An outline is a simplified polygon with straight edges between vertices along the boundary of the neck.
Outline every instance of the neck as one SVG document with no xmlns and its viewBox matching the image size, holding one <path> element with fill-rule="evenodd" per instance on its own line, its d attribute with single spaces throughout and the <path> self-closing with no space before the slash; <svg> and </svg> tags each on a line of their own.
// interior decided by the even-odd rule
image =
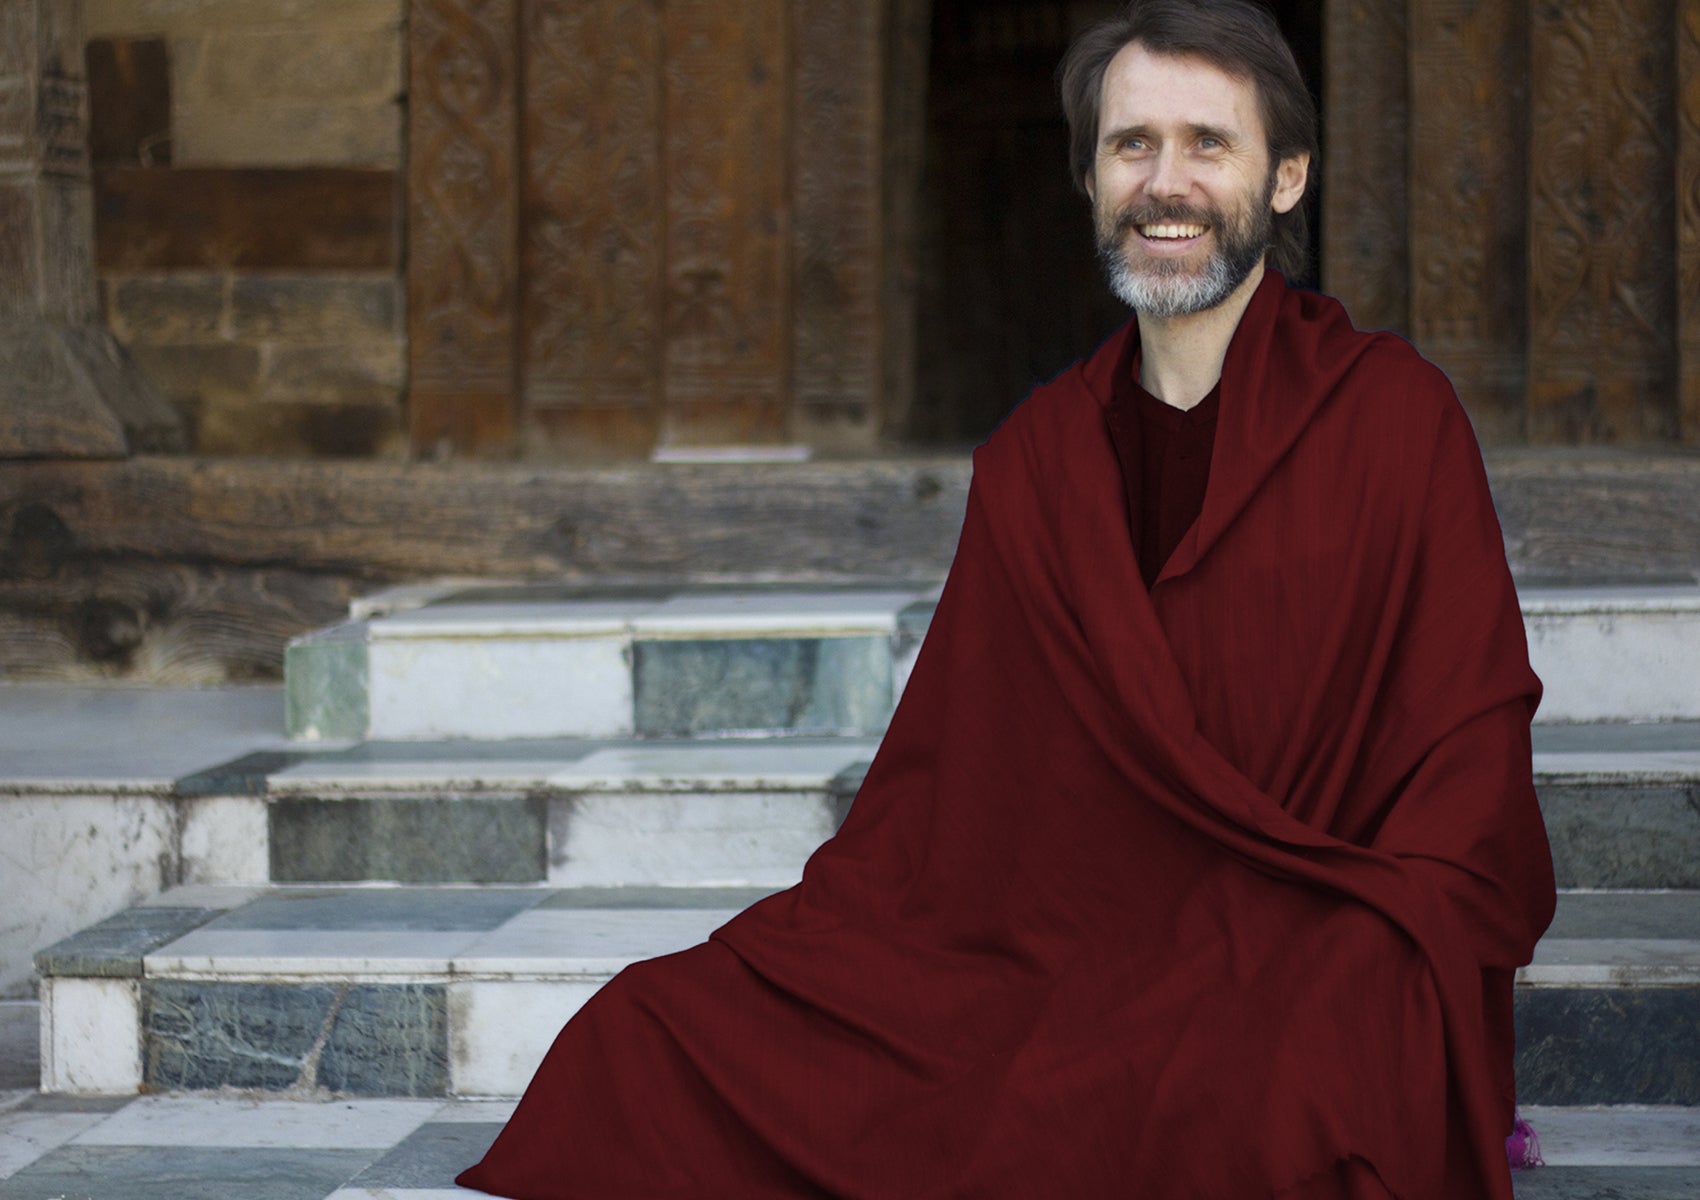
<svg viewBox="0 0 1700 1200">
<path fill-rule="evenodd" d="M 1171 406 L 1184 410 L 1193 408 L 1205 398 L 1220 379 L 1228 347 L 1251 298 L 1264 277 L 1264 265 L 1260 262 L 1228 297 L 1215 307 L 1193 314 L 1169 318 L 1139 318 L 1140 354 L 1139 382 L 1149 393 Z"/>
</svg>

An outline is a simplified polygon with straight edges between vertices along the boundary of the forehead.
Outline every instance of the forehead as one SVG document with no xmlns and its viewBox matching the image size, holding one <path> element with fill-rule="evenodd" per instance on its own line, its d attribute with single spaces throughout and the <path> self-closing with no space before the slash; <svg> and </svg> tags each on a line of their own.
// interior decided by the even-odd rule
<svg viewBox="0 0 1700 1200">
<path fill-rule="evenodd" d="M 1255 85 L 1250 79 L 1231 75 L 1205 60 L 1188 55 L 1155 54 L 1136 42 L 1123 47 L 1108 65 L 1103 78 L 1100 111 L 1100 132 L 1142 127 L 1206 126 L 1240 133 L 1261 142 L 1263 132 Z"/>
</svg>

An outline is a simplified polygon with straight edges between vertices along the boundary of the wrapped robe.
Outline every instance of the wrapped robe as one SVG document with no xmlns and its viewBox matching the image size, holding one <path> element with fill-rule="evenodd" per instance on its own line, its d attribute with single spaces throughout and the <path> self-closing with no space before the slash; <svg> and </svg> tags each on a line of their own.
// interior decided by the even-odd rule
<svg viewBox="0 0 1700 1200">
<path fill-rule="evenodd" d="M 1552 917 L 1554 876 L 1531 780 L 1529 724 L 1539 693 L 1479 454 L 1469 423 L 1444 376 L 1396 336 L 1356 332 L 1335 300 L 1288 287 L 1272 270 L 1257 289 L 1226 355 L 1212 468 L 1201 511 L 1149 590 L 1142 584 L 1105 410 L 1130 324 L 1090 358 L 1034 392 L 979 450 L 960 546 L 911 681 L 843 828 L 810 858 L 800 885 L 754 905 L 698 947 L 626 969 L 565 1026 L 505 1131 L 463 1184 L 526 1200 L 691 1197 L 995 1198 L 1276 1196 L 1345 1166 L 1412 1200 L 1512 1196 L 1503 1142 L 1513 1123 L 1511 979 Z"/>
</svg>

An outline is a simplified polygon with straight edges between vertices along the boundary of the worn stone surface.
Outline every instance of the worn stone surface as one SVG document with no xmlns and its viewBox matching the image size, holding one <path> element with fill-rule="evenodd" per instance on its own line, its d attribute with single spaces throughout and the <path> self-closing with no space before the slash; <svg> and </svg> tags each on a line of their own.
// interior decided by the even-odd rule
<svg viewBox="0 0 1700 1200">
<path fill-rule="evenodd" d="M 1645 988 L 1525 988 L 1517 991 L 1516 1010 L 1518 1100 L 1527 1104 L 1700 1104 L 1700 987 L 1649 987 Z"/>
<path fill-rule="evenodd" d="M 392 405 L 400 415 L 405 379 L 405 346 L 398 336 L 383 341 L 373 340 L 313 346 L 278 346 L 271 349 L 262 398 L 268 402 L 279 399 L 296 399 L 348 405 Z"/>
<path fill-rule="evenodd" d="M 811 639 L 748 639 L 708 641 L 638 641 L 633 646 L 636 725 L 641 736 L 690 735 L 713 731 L 781 730 L 796 732 L 878 733 L 888 721 L 892 704 L 891 644 L 885 636 Z"/>
<path fill-rule="evenodd" d="M 131 907 L 48 947 L 35 956 L 37 971 L 43 976 L 105 977 L 117 978 L 142 976 L 142 957 L 218 915 L 219 909 L 164 907 Z"/>
<path fill-rule="evenodd" d="M 147 34 L 198 34 L 211 29 L 251 30 L 264 28 L 369 30 L 398 27 L 405 16 L 407 0 L 84 0 L 85 27 L 89 37 L 132 36 Z"/>
<path fill-rule="evenodd" d="M 258 386 L 261 369 L 261 349 L 255 345 L 235 342 L 211 342 L 199 344 L 156 344 L 139 341 L 130 347 L 136 361 L 151 382 L 174 403 L 201 402 L 222 395 L 251 395 Z"/>
<path fill-rule="evenodd" d="M 309 1092 L 321 1089 L 355 1095 L 428 1096 L 444 1094 L 447 1086 L 447 1025 L 444 989 L 439 985 L 287 985 L 149 980 L 143 986 L 144 1082 L 152 1090 L 200 1090 L 227 1087 Z"/>
<path fill-rule="evenodd" d="M 260 399 L 226 396 L 186 403 L 186 415 L 195 449 L 201 454 L 338 459 L 361 458 L 400 458 L 405 452 L 402 406 L 394 396 L 378 402 Z"/>
<path fill-rule="evenodd" d="M 145 275 L 106 275 L 102 280 L 103 306 L 108 323 L 116 335 L 128 343 L 139 341 L 155 344 L 216 342 L 227 335 L 226 318 L 229 277 L 222 273 L 192 271 Z"/>
<path fill-rule="evenodd" d="M 348 1187 L 374 1189 L 437 1188 L 480 1159 L 503 1128 L 499 1123 L 428 1123 L 418 1129 L 376 1163 L 349 1182 Z"/>
<path fill-rule="evenodd" d="M 200 167 L 353 167 L 398 168 L 402 162 L 403 116 L 399 103 L 328 103 L 317 105 L 249 105 L 233 107 L 208 102 L 200 107 L 180 107 L 174 113 L 173 158 L 176 165 Z"/>
<path fill-rule="evenodd" d="M 340 798 L 278 797 L 271 804 L 271 879 L 280 882 L 327 882 L 378 880 L 418 883 L 539 883 L 546 878 L 546 812 L 543 798 L 476 797 L 442 798 Z"/>
<path fill-rule="evenodd" d="M 1513 1173 L 1513 1191 L 1518 1200 L 1687 1200 L 1700 1194 L 1700 1169 L 1688 1167 L 1561 1166 Z"/>
<path fill-rule="evenodd" d="M 395 27 L 367 31 L 306 26 L 292 29 L 221 29 L 195 37 L 181 36 L 172 41 L 173 98 L 184 108 L 275 104 L 290 107 L 323 103 L 342 104 L 360 98 L 381 104 L 392 102 L 403 91 L 401 34 Z"/>
<path fill-rule="evenodd" d="M 378 1155 L 375 1150 L 102 1146 L 61 1146 L 0 1183 L 0 1200 L 37 1200 L 41 1197 L 76 1197 L 80 1200 L 170 1200 L 238 1196 L 246 1200 L 319 1200 Z"/>
<path fill-rule="evenodd" d="M 1700 888 L 1700 783 L 1659 785 L 1541 785 L 1538 790 L 1559 886 L 1615 888 Z"/>
<path fill-rule="evenodd" d="M 391 275 L 266 274 L 237 276 L 231 284 L 231 335 L 238 338 L 322 343 L 328 340 L 348 341 L 399 334 L 400 283 Z"/>
</svg>

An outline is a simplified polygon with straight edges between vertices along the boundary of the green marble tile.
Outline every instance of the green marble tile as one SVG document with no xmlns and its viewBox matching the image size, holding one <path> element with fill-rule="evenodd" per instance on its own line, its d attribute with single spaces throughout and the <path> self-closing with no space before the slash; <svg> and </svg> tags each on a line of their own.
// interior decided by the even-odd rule
<svg viewBox="0 0 1700 1200">
<path fill-rule="evenodd" d="M 308 740 L 360 739 L 370 730 L 369 661 L 365 622 L 349 622 L 293 640 L 285 650 L 286 729 L 290 737 Z"/>
<path fill-rule="evenodd" d="M 441 985 L 273 984 L 151 980 L 143 985 L 144 1086 L 151 1091 L 238 1089 L 311 1092 L 320 1089 L 351 1095 L 413 1097 L 445 1095 L 448 1083 L 446 995 Z"/>
<path fill-rule="evenodd" d="M 1565 887 L 1634 888 L 1700 888 L 1700 784 L 1661 785 L 1542 785 L 1537 789 L 1547 829 L 1558 885 Z"/>
<path fill-rule="evenodd" d="M 1700 1104 L 1700 987 L 1594 988 L 1519 988 L 1515 1005 L 1518 1101 L 1528 1105 Z"/>
<path fill-rule="evenodd" d="M 886 727 L 892 707 L 892 642 L 885 635 L 856 637 L 638 641 L 634 645 L 634 694 L 637 731 L 641 736 L 692 736 L 724 732 L 768 731 L 794 733 L 877 734 Z"/>
<path fill-rule="evenodd" d="M 612 887 L 589 886 L 554 890 L 536 907 L 540 909 L 743 909 L 772 894 L 777 889 L 764 887 L 672 887 L 635 885 Z"/>
<path fill-rule="evenodd" d="M 128 909 L 83 930 L 35 954 L 36 972 L 43 977 L 87 977 L 130 978 L 141 977 L 144 956 L 220 915 L 221 910 L 208 908 L 140 907 Z"/>
<path fill-rule="evenodd" d="M 328 799 L 306 796 L 277 797 L 269 807 L 271 879 L 279 883 L 386 881 L 406 883 L 532 883 L 547 879 L 547 799 L 535 796 L 360 797 Z"/>
<path fill-rule="evenodd" d="M 448 931 L 485 931 L 495 929 L 511 917 L 534 906 L 552 894 L 544 889 L 505 887 L 439 889 L 426 887 L 281 889 L 265 895 L 225 914 L 214 923 L 221 930 Z"/>
</svg>

